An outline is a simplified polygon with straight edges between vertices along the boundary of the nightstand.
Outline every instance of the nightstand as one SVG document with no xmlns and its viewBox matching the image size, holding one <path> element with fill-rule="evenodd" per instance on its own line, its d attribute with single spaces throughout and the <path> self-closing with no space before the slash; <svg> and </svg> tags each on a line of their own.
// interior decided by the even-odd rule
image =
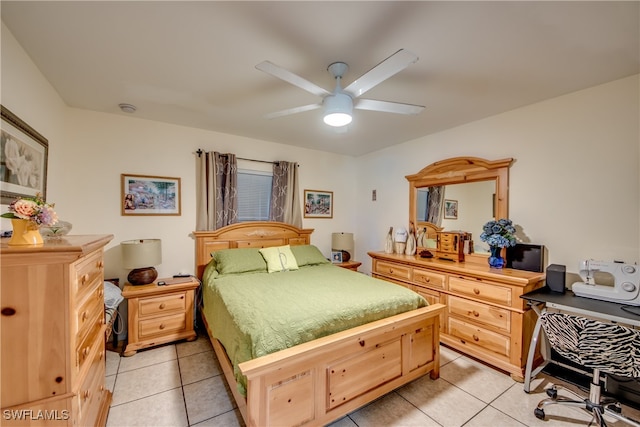
<svg viewBox="0 0 640 427">
<path fill-rule="evenodd" d="M 347 261 L 345 262 L 333 264 L 337 266 L 355 271 L 357 271 L 359 267 L 362 263 L 361 262 L 353 261 Z"/>
<path fill-rule="evenodd" d="M 196 339 L 196 333 L 194 329 L 194 300 L 195 292 L 199 285 L 199 281 L 194 278 L 189 278 L 183 283 L 159 286 L 155 283 L 137 286 L 126 284 L 121 295 L 128 300 L 128 343 L 123 354 L 127 356 L 131 356 L 141 349 L 183 339 L 190 341 Z M 158 279 L 163 280 L 170 281 L 170 279 Z"/>
</svg>

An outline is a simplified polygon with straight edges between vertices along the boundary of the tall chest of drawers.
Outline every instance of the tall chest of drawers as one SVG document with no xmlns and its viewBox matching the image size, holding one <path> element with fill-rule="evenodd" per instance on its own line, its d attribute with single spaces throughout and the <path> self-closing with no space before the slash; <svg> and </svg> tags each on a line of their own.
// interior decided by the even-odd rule
<svg viewBox="0 0 640 427">
<path fill-rule="evenodd" d="M 467 263 L 460 263 L 432 258 L 426 259 L 414 256 L 370 252 L 373 276 L 404 286 L 417 292 L 431 303 L 442 303 L 448 307 L 441 316 L 441 342 L 453 348 L 507 372 L 519 381 L 523 378 L 531 336 L 536 319 L 535 314 L 519 296 L 543 286 L 545 274 L 511 269 L 492 269 L 487 265 Z"/>
<path fill-rule="evenodd" d="M 60 241 L 48 242 L 39 247 L 8 246 L 4 238 L 0 244 L 0 254 L 2 258 L 0 292 L 1 348 L 1 391 L 2 425 L 55 426 L 96 426 L 105 424 L 112 394 L 105 388 L 104 272 L 103 251 L 113 235 L 82 236 L 67 236 Z"/>
</svg>

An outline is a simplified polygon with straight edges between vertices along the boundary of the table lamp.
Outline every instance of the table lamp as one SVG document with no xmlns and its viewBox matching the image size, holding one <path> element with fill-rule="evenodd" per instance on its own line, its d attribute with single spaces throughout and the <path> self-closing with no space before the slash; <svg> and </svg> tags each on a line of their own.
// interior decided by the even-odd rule
<svg viewBox="0 0 640 427">
<path fill-rule="evenodd" d="M 332 233 L 332 251 L 342 251 L 342 259 L 344 263 L 350 260 L 354 250 L 354 242 L 353 233 L 337 232 L 339 233 Z"/>
<path fill-rule="evenodd" d="M 152 283 L 158 276 L 157 270 L 153 267 L 162 263 L 161 239 L 140 239 L 121 242 L 123 263 L 124 267 L 132 269 L 127 278 L 128 282 L 133 285 L 144 285 Z"/>
</svg>

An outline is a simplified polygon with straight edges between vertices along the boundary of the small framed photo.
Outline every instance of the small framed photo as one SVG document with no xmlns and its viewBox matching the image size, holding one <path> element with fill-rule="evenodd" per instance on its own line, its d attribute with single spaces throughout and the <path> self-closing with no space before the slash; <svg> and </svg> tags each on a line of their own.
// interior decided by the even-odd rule
<svg viewBox="0 0 640 427">
<path fill-rule="evenodd" d="M 456 200 L 451 200 L 445 199 L 444 202 L 444 214 L 443 218 L 446 219 L 457 219 L 458 217 L 458 201 Z"/>
<path fill-rule="evenodd" d="M 48 155 L 48 140 L 3 106 L 0 106 L 1 114 L 0 139 L 0 180 L 2 184 L 0 194 L 0 203 L 9 204 L 17 198 L 26 197 L 34 197 L 39 193 L 45 201 L 46 199 L 47 171 Z"/>
<path fill-rule="evenodd" d="M 125 216 L 166 215 L 181 215 L 181 191 L 180 187 L 181 183 L 180 178 L 126 174 L 121 174 L 121 214 Z"/>
<path fill-rule="evenodd" d="M 311 190 L 304 190 L 304 218 L 333 218 L 333 192 L 329 191 Z"/>
<path fill-rule="evenodd" d="M 332 263 L 341 263 L 343 262 L 342 251 L 332 251 L 331 254 L 331 259 Z"/>
</svg>

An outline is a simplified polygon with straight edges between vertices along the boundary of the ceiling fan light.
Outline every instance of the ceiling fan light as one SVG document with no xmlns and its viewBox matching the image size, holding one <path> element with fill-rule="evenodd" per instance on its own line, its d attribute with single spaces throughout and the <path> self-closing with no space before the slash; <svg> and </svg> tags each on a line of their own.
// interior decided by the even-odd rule
<svg viewBox="0 0 640 427">
<path fill-rule="evenodd" d="M 325 97 L 323 102 L 324 110 L 324 121 L 328 126 L 339 127 L 344 126 L 352 122 L 352 109 L 353 105 L 351 97 L 343 93 L 338 93 L 336 94 Z"/>
</svg>

